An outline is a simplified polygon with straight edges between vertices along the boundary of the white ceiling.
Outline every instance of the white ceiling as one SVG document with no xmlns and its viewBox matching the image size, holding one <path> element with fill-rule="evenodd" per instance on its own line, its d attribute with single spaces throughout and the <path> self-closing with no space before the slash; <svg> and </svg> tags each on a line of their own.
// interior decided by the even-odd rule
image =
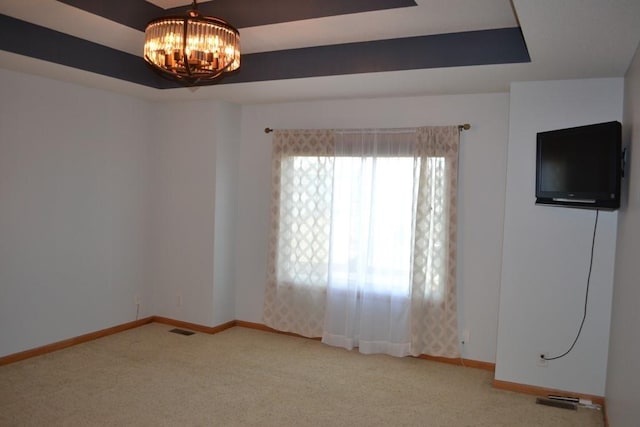
<svg viewBox="0 0 640 427">
<path fill-rule="evenodd" d="M 148 2 L 155 5 L 165 9 L 168 9 L 176 7 L 188 5 L 192 2 L 188 1 L 182 0 L 144 0 Z M 200 4 L 207 2 L 205 1 L 201 1 L 197 3 Z"/>
<path fill-rule="evenodd" d="M 531 63 L 474 66 L 346 75 L 219 85 L 199 88 L 195 91 L 184 88 L 159 90 L 108 77 L 6 52 L 0 50 L 0 67 L 32 73 L 149 99 L 219 99 L 242 104 L 332 98 L 400 96 L 431 94 L 457 94 L 508 91 L 511 81 L 612 77 L 624 76 L 640 40 L 640 0 L 500 0 L 416 0 L 419 6 L 275 24 L 241 29 L 242 52 L 250 53 L 360 41 L 510 27 L 520 24 L 531 58 Z M 0 13 L 134 54 L 140 55 L 144 33 L 53 0 L 0 0 Z M 190 3 L 183 0 L 147 0 L 162 7 L 173 7 Z"/>
</svg>

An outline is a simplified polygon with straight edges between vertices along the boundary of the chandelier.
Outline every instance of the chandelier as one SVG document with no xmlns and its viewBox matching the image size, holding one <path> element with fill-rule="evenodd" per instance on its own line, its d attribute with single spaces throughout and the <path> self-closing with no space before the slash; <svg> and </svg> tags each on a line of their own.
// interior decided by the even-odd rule
<svg viewBox="0 0 640 427">
<path fill-rule="evenodd" d="M 171 16 L 155 19 L 148 23 L 145 31 L 144 58 L 151 67 L 163 76 L 176 80 L 185 85 L 190 86 L 211 81 L 220 77 L 225 73 L 238 69 L 240 65 L 240 57 L 239 34 L 238 30 L 225 21 L 218 18 L 201 16 L 197 9 L 196 0 L 193 0 L 192 9 L 184 16 Z"/>
</svg>

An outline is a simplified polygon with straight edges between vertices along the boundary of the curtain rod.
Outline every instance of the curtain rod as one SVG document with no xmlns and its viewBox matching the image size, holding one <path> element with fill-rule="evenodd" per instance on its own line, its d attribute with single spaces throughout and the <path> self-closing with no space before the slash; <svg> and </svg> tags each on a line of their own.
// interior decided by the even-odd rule
<svg viewBox="0 0 640 427">
<path fill-rule="evenodd" d="M 464 123 L 466 124 L 462 124 L 458 125 L 458 129 L 459 131 L 468 130 L 472 127 L 471 126 L 469 123 Z M 274 129 L 268 127 L 264 129 L 265 134 L 266 133 L 270 133 L 274 131 Z"/>
</svg>

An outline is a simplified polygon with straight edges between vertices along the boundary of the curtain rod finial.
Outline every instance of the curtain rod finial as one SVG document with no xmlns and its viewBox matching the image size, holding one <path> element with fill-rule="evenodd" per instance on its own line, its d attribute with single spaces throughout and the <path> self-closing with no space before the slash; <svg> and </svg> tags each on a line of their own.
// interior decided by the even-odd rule
<svg viewBox="0 0 640 427">
<path fill-rule="evenodd" d="M 464 124 L 458 125 L 458 128 L 460 131 L 465 130 L 469 130 L 471 127 L 472 126 L 468 123 L 466 123 Z"/>
<path fill-rule="evenodd" d="M 268 127 L 267 126 L 264 130 L 265 133 L 269 133 L 273 132 L 273 129 Z"/>
</svg>

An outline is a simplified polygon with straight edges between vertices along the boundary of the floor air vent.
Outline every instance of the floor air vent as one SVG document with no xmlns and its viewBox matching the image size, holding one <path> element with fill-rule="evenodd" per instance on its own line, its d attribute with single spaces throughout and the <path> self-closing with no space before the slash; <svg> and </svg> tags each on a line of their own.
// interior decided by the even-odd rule
<svg viewBox="0 0 640 427">
<path fill-rule="evenodd" d="M 573 402 L 559 400 L 544 398 L 536 398 L 536 403 L 538 404 L 555 407 L 564 409 L 577 410 L 577 404 Z"/>
<path fill-rule="evenodd" d="M 188 336 L 195 334 L 195 332 L 190 331 L 176 328 L 169 331 L 169 332 L 178 334 Z"/>
</svg>

